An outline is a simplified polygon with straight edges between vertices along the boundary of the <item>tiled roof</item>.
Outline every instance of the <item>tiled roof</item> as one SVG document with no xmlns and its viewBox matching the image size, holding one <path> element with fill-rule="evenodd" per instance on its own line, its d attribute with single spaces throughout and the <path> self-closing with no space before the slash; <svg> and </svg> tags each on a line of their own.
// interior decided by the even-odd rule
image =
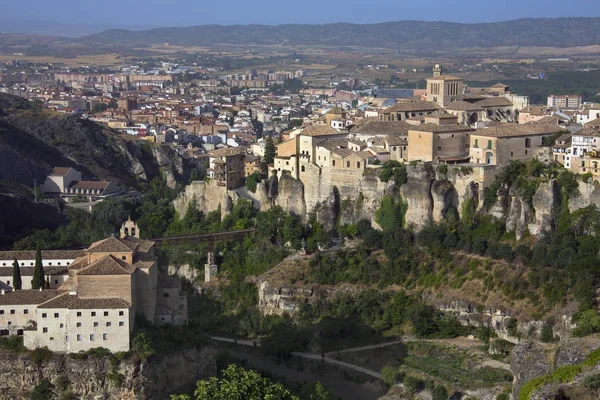
<svg viewBox="0 0 600 400">
<path fill-rule="evenodd" d="M 42 260 L 73 260 L 85 253 L 81 250 L 42 250 L 41 252 Z M 35 260 L 36 250 L 28 250 L 26 251 L 0 251 L 0 260 L 14 260 L 15 258 L 19 261 L 24 260 Z"/>
<path fill-rule="evenodd" d="M 243 150 L 236 148 L 219 148 L 221 149 L 214 150 L 208 153 L 209 158 L 210 157 L 225 157 L 238 156 L 243 154 Z"/>
<path fill-rule="evenodd" d="M 397 134 L 406 135 L 411 126 L 414 126 L 404 121 L 380 121 L 372 120 L 364 124 L 355 128 L 352 132 L 373 134 Z"/>
<path fill-rule="evenodd" d="M 355 152 L 351 150 L 346 148 L 337 148 L 331 151 L 334 153 L 342 158 L 345 158 L 354 153 Z"/>
<path fill-rule="evenodd" d="M 434 111 L 442 108 L 435 102 L 421 101 L 416 101 L 414 102 L 398 103 L 391 106 L 385 109 L 380 113 L 384 114 L 394 112 L 417 112 Z"/>
<path fill-rule="evenodd" d="M 68 268 L 65 264 L 65 266 L 49 267 L 43 267 L 45 276 L 64 274 L 65 275 L 69 274 L 68 273 Z M 27 267 L 20 267 L 21 276 L 33 276 L 34 267 L 29 266 Z M 0 276 L 12 276 L 12 266 L 10 267 L 0 267 Z"/>
<path fill-rule="evenodd" d="M 510 124 L 508 123 L 501 126 L 497 126 L 488 128 L 477 129 L 471 136 L 500 137 L 511 137 L 537 135 L 548 135 L 560 132 L 561 128 L 557 125 L 529 124 L 522 125 L 516 124 Z"/>
<path fill-rule="evenodd" d="M 395 136 L 389 136 L 384 140 L 389 144 L 387 145 L 396 146 L 403 146 L 408 144 L 408 140 L 406 138 Z"/>
<path fill-rule="evenodd" d="M 476 103 L 475 104 L 468 102 L 460 100 L 456 100 L 446 105 L 446 109 L 450 110 L 463 111 L 470 111 L 483 110 L 483 107 Z"/>
<path fill-rule="evenodd" d="M 79 275 L 128 275 L 132 273 L 136 269 L 129 264 L 111 255 L 108 255 L 86 267 L 82 268 L 78 274 Z"/>
<path fill-rule="evenodd" d="M 85 251 L 88 252 L 104 252 L 108 253 L 113 252 L 131 252 L 135 249 L 135 245 L 132 249 L 130 241 L 129 243 L 120 240 L 114 237 L 111 237 L 94 243 Z"/>
<path fill-rule="evenodd" d="M 134 237 L 130 236 L 124 237 L 126 238 L 121 238 L 120 241 L 125 244 L 130 248 L 134 249 L 136 244 L 138 246 L 137 249 L 139 252 L 146 253 L 151 250 L 155 246 L 155 242 Z"/>
<path fill-rule="evenodd" d="M 68 308 L 71 309 L 123 309 L 128 308 L 132 305 L 126 301 L 120 298 L 77 298 L 75 302 L 71 304 Z"/>
<path fill-rule="evenodd" d="M 513 106 L 513 104 L 508 98 L 504 97 L 487 97 L 483 99 L 476 102 L 476 104 L 482 107 L 494 107 Z"/>
<path fill-rule="evenodd" d="M 596 127 L 600 126 L 600 118 L 597 118 L 585 124 L 586 127 Z"/>
<path fill-rule="evenodd" d="M 0 295 L 0 306 L 7 305 L 41 304 L 58 296 L 66 292 L 62 291 L 49 289 L 50 290 L 19 290 L 7 292 L 3 295 Z"/>
<path fill-rule="evenodd" d="M 39 309 L 66 308 L 67 308 L 77 300 L 77 295 L 70 295 L 69 292 L 62 292 L 62 294 L 54 298 L 43 303 L 38 306 Z"/>
<path fill-rule="evenodd" d="M 473 129 L 469 127 L 464 125 L 452 124 L 444 124 L 440 125 L 431 123 L 424 124 L 412 127 L 408 130 L 414 131 L 429 132 L 442 133 L 446 132 L 450 133 L 451 132 L 472 131 Z"/>
<path fill-rule="evenodd" d="M 51 173 L 49 174 L 52 176 L 64 176 L 72 169 L 69 167 L 55 167 Z"/>
<path fill-rule="evenodd" d="M 340 134 L 337 130 L 328 125 L 309 125 L 302 130 L 301 135 L 308 136 L 324 136 Z"/>
</svg>

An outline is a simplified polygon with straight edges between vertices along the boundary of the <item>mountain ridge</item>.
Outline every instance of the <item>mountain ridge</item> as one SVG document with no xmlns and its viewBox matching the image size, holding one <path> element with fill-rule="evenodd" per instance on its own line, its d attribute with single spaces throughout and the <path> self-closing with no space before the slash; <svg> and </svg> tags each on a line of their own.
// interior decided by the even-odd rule
<svg viewBox="0 0 600 400">
<path fill-rule="evenodd" d="M 508 21 L 466 24 L 453 22 L 434 22 L 410 20 L 367 24 L 340 23 L 324 24 L 242 25 L 200 25 L 188 27 L 164 27 L 140 31 L 117 29 L 112 29 L 72 40 L 80 43 L 129 44 L 148 44 L 166 43 L 186 46 L 220 44 L 290 45 L 359 46 L 397 48 L 401 50 L 436 50 L 481 47 L 520 46 L 543 46 L 560 47 L 583 46 L 600 44 L 600 17 L 562 17 L 560 18 L 528 18 Z"/>
</svg>

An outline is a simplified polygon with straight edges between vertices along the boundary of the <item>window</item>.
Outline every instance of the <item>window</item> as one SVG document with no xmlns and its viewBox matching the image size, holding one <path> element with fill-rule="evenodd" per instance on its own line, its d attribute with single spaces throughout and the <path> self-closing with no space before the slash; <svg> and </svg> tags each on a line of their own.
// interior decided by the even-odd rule
<svg viewBox="0 0 600 400">
<path fill-rule="evenodd" d="M 59 317 L 59 313 L 54 313 L 54 318 L 58 318 Z"/>
<path fill-rule="evenodd" d="M 531 146 L 531 140 L 530 138 L 526 138 L 525 141 L 525 146 L 526 148 L 530 148 Z"/>
<path fill-rule="evenodd" d="M 102 315 L 107 316 L 109 315 L 109 312 L 108 311 L 104 311 L 104 314 Z"/>
<path fill-rule="evenodd" d="M 124 311 L 119 311 L 119 316 L 123 316 L 124 315 Z"/>
<path fill-rule="evenodd" d="M 99 326 L 98 325 L 98 322 L 94 322 L 93 325 L 95 327 Z"/>
<path fill-rule="evenodd" d="M 91 334 L 89 335 L 90 341 L 94 341 L 95 339 L 95 335 L 93 334 Z"/>
<path fill-rule="evenodd" d="M 465 148 L 467 148 L 467 149 L 471 146 L 468 144 L 469 143 L 465 144 Z"/>
<path fill-rule="evenodd" d="M 122 260 L 126 260 L 126 256 L 122 256 L 122 258 L 121 256 Z"/>
<path fill-rule="evenodd" d="M 511 151 L 510 155 L 513 156 L 514 155 L 514 151 Z"/>
<path fill-rule="evenodd" d="M 4 310 L 0 310 L 0 315 L 3 315 L 4 314 Z"/>
<path fill-rule="evenodd" d="M 48 328 L 47 327 L 43 327 L 42 329 L 43 333 L 47 333 L 48 332 Z"/>
<path fill-rule="evenodd" d="M 8 280 L 7 279 L 6 284 L 10 286 L 10 280 Z"/>
<path fill-rule="evenodd" d="M 11 311 L 10 309 L 10 314 L 13 315 L 17 312 L 13 309 Z"/>
<path fill-rule="evenodd" d="M 528 153 L 528 150 L 525 150 L 525 155 L 529 154 Z"/>
<path fill-rule="evenodd" d="M 28 314 L 28 309 L 24 309 L 24 314 Z"/>
<path fill-rule="evenodd" d="M 103 340 L 108 340 L 108 334 L 107 333 L 103 333 Z"/>
<path fill-rule="evenodd" d="M 357 163 L 357 168 L 360 168 L 360 164 L 362 163 L 358 162 Z"/>
<path fill-rule="evenodd" d="M 335 166 L 335 160 L 332 160 L 332 166 Z"/>
<path fill-rule="evenodd" d="M 488 140 L 487 148 L 490 149 L 492 149 L 492 141 L 490 140 Z"/>
<path fill-rule="evenodd" d="M 111 322 L 106 322 L 106 326 L 109 327 L 111 326 Z"/>
<path fill-rule="evenodd" d="M 58 284 L 58 280 L 55 280 L 55 284 Z"/>
<path fill-rule="evenodd" d="M 82 336 L 83 335 L 79 334 L 77 336 L 77 341 L 82 341 Z"/>
<path fill-rule="evenodd" d="M 77 322 L 76 325 L 76 327 L 81 327 L 81 322 Z"/>
<path fill-rule="evenodd" d="M 124 322 L 123 321 L 119 321 L 119 326 L 124 326 Z"/>
<path fill-rule="evenodd" d="M 437 148 L 438 151 L 441 151 L 442 149 L 441 145 L 440 147 L 439 145 Z"/>
<path fill-rule="evenodd" d="M 91 316 L 94 317 L 96 316 L 96 312 L 91 312 Z"/>
<path fill-rule="evenodd" d="M 350 161 L 347 161 L 346 163 L 346 167 L 349 168 L 350 168 Z"/>
<path fill-rule="evenodd" d="M 62 323 L 61 322 L 59 327 L 61 328 L 64 328 L 64 324 Z"/>
<path fill-rule="evenodd" d="M 77 312 L 76 315 L 77 317 L 81 317 L 82 315 L 82 313 L 81 312 Z"/>
<path fill-rule="evenodd" d="M 47 318 L 47 313 L 42 313 L 42 318 Z"/>
</svg>

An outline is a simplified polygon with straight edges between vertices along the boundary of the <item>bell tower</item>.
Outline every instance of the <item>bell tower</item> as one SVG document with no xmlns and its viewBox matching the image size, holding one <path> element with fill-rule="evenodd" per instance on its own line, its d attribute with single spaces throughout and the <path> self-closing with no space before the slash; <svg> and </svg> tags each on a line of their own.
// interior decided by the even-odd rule
<svg viewBox="0 0 600 400">
<path fill-rule="evenodd" d="M 433 69 L 433 77 L 440 77 L 442 72 L 442 69 L 440 64 L 435 64 L 434 68 Z"/>
<path fill-rule="evenodd" d="M 137 224 L 131 220 L 130 216 L 129 216 L 127 221 L 125 221 L 122 225 L 120 232 L 120 237 L 123 238 L 128 236 L 132 237 L 139 238 L 139 230 Z"/>
</svg>

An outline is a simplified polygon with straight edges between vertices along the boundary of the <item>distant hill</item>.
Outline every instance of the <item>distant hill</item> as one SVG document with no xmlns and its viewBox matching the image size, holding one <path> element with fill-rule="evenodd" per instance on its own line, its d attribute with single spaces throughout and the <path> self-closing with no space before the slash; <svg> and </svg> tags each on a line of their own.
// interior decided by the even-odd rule
<svg viewBox="0 0 600 400">
<path fill-rule="evenodd" d="M 568 47 L 600 44 L 600 18 L 558 18 L 554 19 L 523 19 L 503 22 L 470 24 L 443 22 L 403 21 L 364 25 L 343 23 L 319 25 L 234 25 L 230 26 L 208 25 L 189 27 L 160 28 L 143 31 L 134 31 L 114 29 L 76 39 L 79 42 L 89 44 L 97 43 L 108 44 L 142 44 L 167 43 L 175 45 L 251 44 L 264 45 L 317 45 L 379 47 L 394 48 L 413 51 L 505 46 L 539 46 Z"/>
</svg>

